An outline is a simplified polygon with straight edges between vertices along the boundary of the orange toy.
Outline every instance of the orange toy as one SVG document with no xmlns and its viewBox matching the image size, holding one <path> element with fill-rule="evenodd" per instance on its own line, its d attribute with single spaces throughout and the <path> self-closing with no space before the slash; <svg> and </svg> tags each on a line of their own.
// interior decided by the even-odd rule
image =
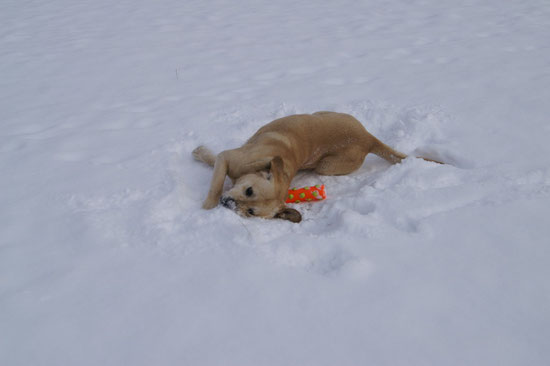
<svg viewBox="0 0 550 366">
<path fill-rule="evenodd" d="M 314 201 L 318 201 L 322 200 L 326 198 L 325 185 L 317 185 L 315 186 L 309 186 L 301 188 L 293 188 L 288 190 L 288 195 L 286 203 L 296 203 Z"/>
</svg>

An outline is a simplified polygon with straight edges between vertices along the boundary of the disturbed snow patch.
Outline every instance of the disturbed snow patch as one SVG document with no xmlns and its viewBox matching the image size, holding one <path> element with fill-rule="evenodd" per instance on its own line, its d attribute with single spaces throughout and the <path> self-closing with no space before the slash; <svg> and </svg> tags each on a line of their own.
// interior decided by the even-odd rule
<svg viewBox="0 0 550 366">
<path fill-rule="evenodd" d="M 73 196 L 70 200 L 72 209 L 90 223 L 91 228 L 116 245 L 139 245 L 177 256 L 196 252 L 222 251 L 236 255 L 255 254 L 284 266 L 289 266 L 324 275 L 366 276 L 373 270 L 363 248 L 404 235 L 424 235 L 430 232 L 432 217 L 466 206 L 502 204 L 523 197 L 530 197 L 548 192 L 548 169 L 539 169 L 520 176 L 506 173 L 494 168 L 474 168 L 455 151 L 453 142 L 445 137 L 446 115 L 439 108 L 419 107 L 400 108 L 375 102 L 360 102 L 341 106 L 308 108 L 283 104 L 276 106 L 259 106 L 214 113 L 201 130 L 185 132 L 157 149 L 154 162 L 165 170 L 154 187 L 142 187 L 105 196 Z M 434 152 L 430 158 L 449 158 L 451 164 L 439 165 L 411 157 L 394 166 L 374 156 L 369 156 L 359 170 L 347 176 L 321 176 L 305 172 L 297 174 L 292 184 L 298 186 L 325 184 L 329 197 L 323 202 L 293 205 L 303 214 L 303 221 L 298 225 L 277 220 L 245 219 L 222 207 L 207 211 L 200 209 L 212 174 L 212 169 L 191 159 L 191 150 L 205 140 L 217 151 L 239 146 L 262 125 L 276 118 L 295 113 L 308 113 L 324 109 L 347 112 L 359 119 L 369 131 L 387 143 L 409 154 L 421 149 Z M 219 126 L 224 124 L 225 133 L 218 133 Z"/>
<path fill-rule="evenodd" d="M 149 246 L 172 255 L 185 255 L 190 252 L 210 250 L 229 250 L 253 252 L 281 265 L 301 268 L 320 274 L 348 273 L 354 275 L 370 274 L 368 260 L 355 252 L 356 247 L 394 232 L 417 233 L 421 218 L 411 213 L 409 201 L 419 204 L 415 197 L 435 189 L 460 185 L 462 181 L 459 170 L 451 166 L 442 166 L 414 159 L 408 159 L 402 164 L 391 166 L 377 157 L 368 157 L 362 168 L 350 175 L 338 177 L 319 176 L 311 173 L 300 173 L 292 183 L 298 186 L 321 183 L 326 185 L 329 197 L 325 202 L 295 205 L 305 218 L 300 225 L 274 220 L 244 219 L 223 208 L 205 211 L 200 208 L 212 174 L 211 169 L 191 159 L 191 150 L 204 141 L 217 152 L 240 145 L 260 127 L 272 120 L 289 114 L 306 113 L 328 109 L 350 113 L 362 122 L 368 130 L 389 144 L 408 153 L 419 147 L 431 147 L 435 150 L 446 143 L 442 130 L 447 118 L 439 109 L 424 107 L 399 108 L 372 102 L 359 102 L 341 106 L 314 106 L 309 108 L 284 104 L 273 106 L 258 106 L 213 113 L 202 129 L 197 131 L 185 131 L 164 146 L 158 148 L 155 154 L 156 164 L 164 166 L 165 172 L 155 186 L 103 197 L 71 197 L 72 208 L 86 219 L 94 229 L 120 245 L 134 245 Z M 338 245 L 334 244 L 334 238 L 342 238 Z M 224 133 L 219 133 L 219 126 L 223 126 Z"/>
</svg>

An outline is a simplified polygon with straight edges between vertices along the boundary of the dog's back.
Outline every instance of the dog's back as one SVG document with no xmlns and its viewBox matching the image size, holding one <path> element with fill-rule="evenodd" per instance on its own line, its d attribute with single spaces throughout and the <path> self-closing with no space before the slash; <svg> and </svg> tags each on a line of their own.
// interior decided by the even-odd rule
<svg viewBox="0 0 550 366">
<path fill-rule="evenodd" d="M 353 151 L 355 155 L 360 155 L 362 160 L 370 151 L 384 153 L 383 144 L 366 130 L 362 124 L 355 118 L 349 114 L 322 111 L 311 114 L 303 114 L 287 116 L 273 121 L 259 129 L 248 141 L 245 145 L 280 143 L 286 145 L 285 148 L 292 154 L 288 158 L 295 159 L 299 167 L 303 169 L 311 169 L 323 157 L 329 155 L 336 155 L 343 151 Z M 389 153 L 382 157 L 386 158 L 390 154 Z"/>
</svg>

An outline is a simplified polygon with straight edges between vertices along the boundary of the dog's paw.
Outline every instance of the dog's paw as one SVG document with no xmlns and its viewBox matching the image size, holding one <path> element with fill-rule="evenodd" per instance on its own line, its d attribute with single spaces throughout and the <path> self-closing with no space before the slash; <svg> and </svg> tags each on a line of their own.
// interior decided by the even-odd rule
<svg viewBox="0 0 550 366">
<path fill-rule="evenodd" d="M 207 199 L 203 202 L 202 208 L 207 210 L 215 208 L 218 204 L 218 201 Z"/>
<path fill-rule="evenodd" d="M 202 145 L 193 150 L 192 154 L 195 160 L 206 163 L 208 165 L 213 167 L 215 163 L 216 159 L 216 157 L 209 149 Z"/>
<path fill-rule="evenodd" d="M 192 156 L 193 156 L 195 160 L 201 161 L 203 160 L 202 158 L 203 154 L 209 150 L 204 146 L 202 145 L 200 146 L 199 146 L 192 151 Z"/>
</svg>

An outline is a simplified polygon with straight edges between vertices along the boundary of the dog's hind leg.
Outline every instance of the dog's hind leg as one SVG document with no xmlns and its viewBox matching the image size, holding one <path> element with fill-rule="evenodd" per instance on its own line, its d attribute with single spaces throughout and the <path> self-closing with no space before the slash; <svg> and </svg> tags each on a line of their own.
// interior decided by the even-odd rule
<svg viewBox="0 0 550 366">
<path fill-rule="evenodd" d="M 216 159 L 216 155 L 212 153 L 209 149 L 202 145 L 193 150 L 192 154 L 195 159 L 195 160 L 203 162 L 212 167 L 214 167 Z"/>
<path fill-rule="evenodd" d="M 322 175 L 346 175 L 360 168 L 366 155 L 361 149 L 349 149 L 345 151 L 323 157 L 317 164 L 315 168 L 315 172 Z"/>
</svg>

